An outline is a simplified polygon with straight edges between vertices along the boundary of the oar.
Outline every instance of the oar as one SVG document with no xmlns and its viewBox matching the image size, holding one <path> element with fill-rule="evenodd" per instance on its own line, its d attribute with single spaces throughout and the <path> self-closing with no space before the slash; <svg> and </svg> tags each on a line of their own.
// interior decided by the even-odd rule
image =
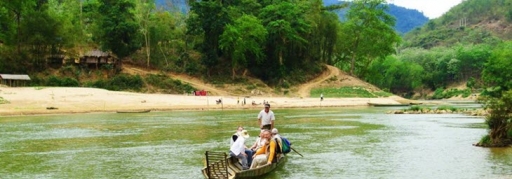
<svg viewBox="0 0 512 179">
<path fill-rule="evenodd" d="M 301 154 L 296 150 L 292 147 L 290 146 L 291 149 L 302 157 L 304 156 Z"/>
</svg>

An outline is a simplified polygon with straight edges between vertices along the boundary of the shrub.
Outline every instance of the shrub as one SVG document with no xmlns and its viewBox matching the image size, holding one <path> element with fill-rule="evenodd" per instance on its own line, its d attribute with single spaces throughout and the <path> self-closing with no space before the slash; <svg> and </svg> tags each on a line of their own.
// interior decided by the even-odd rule
<svg viewBox="0 0 512 179">
<path fill-rule="evenodd" d="M 148 75 L 146 78 L 147 83 L 158 88 L 163 89 L 164 92 L 171 93 L 187 93 L 193 91 L 197 90 L 190 85 L 191 84 L 186 83 L 182 83 L 182 81 L 173 79 L 164 75 Z"/>
<path fill-rule="evenodd" d="M 505 146 L 509 146 L 512 142 L 511 134 L 512 126 L 512 118 L 511 120 L 512 114 L 512 90 L 503 93 L 500 98 L 489 98 L 486 103 L 485 106 L 486 109 L 490 109 L 490 114 L 486 118 L 486 123 L 490 130 L 488 136 L 492 146 L 500 147 Z M 488 143 L 479 143 L 482 145 Z"/>
<path fill-rule="evenodd" d="M 432 99 L 443 99 L 444 97 L 444 89 L 442 88 L 437 88 L 434 93 L 432 97 Z"/>
<path fill-rule="evenodd" d="M 452 106 L 440 106 L 436 109 L 441 110 L 453 111 L 454 112 L 458 110 L 456 107 Z"/>
<path fill-rule="evenodd" d="M 419 106 L 411 106 L 409 110 L 414 111 L 420 111 L 421 109 L 421 107 Z"/>
<path fill-rule="evenodd" d="M 112 90 L 120 91 L 121 90 L 131 90 L 140 91 L 140 90 L 144 85 L 142 78 L 138 75 L 132 76 L 133 75 L 120 74 L 122 75 L 118 75 L 111 79 L 111 80 L 108 84 L 107 89 Z"/>
<path fill-rule="evenodd" d="M 6 100 L 1 97 L 0 98 L 0 104 L 7 104 L 10 102 Z"/>
<path fill-rule="evenodd" d="M 67 77 L 61 78 L 57 77 L 52 75 L 52 76 L 49 77 L 48 80 L 45 85 L 48 86 L 60 86 L 71 87 L 75 87 L 79 86 L 79 82 L 76 79 Z"/>
<path fill-rule="evenodd" d="M 328 88 L 316 89 L 312 89 L 310 93 L 310 96 L 320 96 L 320 94 L 324 94 L 325 97 L 360 97 L 371 98 L 375 98 L 376 96 L 364 88 L 360 87 L 343 87 L 339 88 Z"/>
</svg>

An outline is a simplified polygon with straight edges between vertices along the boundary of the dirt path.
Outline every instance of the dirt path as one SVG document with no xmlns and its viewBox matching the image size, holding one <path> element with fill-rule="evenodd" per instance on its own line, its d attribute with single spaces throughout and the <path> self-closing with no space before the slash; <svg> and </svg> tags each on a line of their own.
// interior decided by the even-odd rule
<svg viewBox="0 0 512 179">
<path fill-rule="evenodd" d="M 312 88 L 324 86 L 325 87 L 329 86 L 333 87 L 352 86 L 357 86 L 366 88 L 372 90 L 376 90 L 380 91 L 378 88 L 368 83 L 357 78 L 351 76 L 342 71 L 336 67 L 327 64 L 327 70 L 323 72 L 320 76 L 306 83 L 300 85 L 291 89 L 291 91 L 296 91 L 296 96 L 305 98 L 310 97 L 310 92 Z M 188 83 L 196 89 L 209 91 L 210 95 L 223 96 L 238 96 L 233 92 L 228 89 L 217 88 L 209 84 L 204 83 L 201 79 L 196 78 L 181 74 L 167 73 L 167 75 L 174 79 L 180 80 L 183 82 Z M 123 64 L 123 72 L 134 75 L 137 74 L 141 75 L 152 74 L 158 74 L 162 72 L 155 70 L 148 70 L 144 69 L 128 64 Z M 239 87 L 235 85 L 232 89 L 234 90 L 238 89 L 245 88 L 241 86 Z"/>
<path fill-rule="evenodd" d="M 172 73 L 167 73 L 167 75 L 174 79 L 180 80 L 183 82 L 188 83 L 195 88 L 199 90 L 204 90 L 209 92 L 209 94 L 219 96 L 225 96 L 230 94 L 226 91 L 220 90 L 208 84 L 207 84 L 196 78 L 184 75 Z M 155 70 L 151 70 L 141 69 L 132 65 L 127 64 L 123 64 L 123 72 L 134 75 L 137 74 L 141 75 L 152 74 L 158 74 L 162 72 Z"/>
<path fill-rule="evenodd" d="M 323 74 L 316 78 L 306 83 L 301 85 L 298 87 L 298 91 L 297 93 L 299 97 L 310 97 L 310 92 L 312 88 L 312 87 L 317 86 L 323 82 L 335 76 L 339 76 L 343 73 L 340 72 L 342 71 L 337 68 L 333 66 L 327 65 L 327 67 L 328 71 L 325 71 Z"/>
</svg>

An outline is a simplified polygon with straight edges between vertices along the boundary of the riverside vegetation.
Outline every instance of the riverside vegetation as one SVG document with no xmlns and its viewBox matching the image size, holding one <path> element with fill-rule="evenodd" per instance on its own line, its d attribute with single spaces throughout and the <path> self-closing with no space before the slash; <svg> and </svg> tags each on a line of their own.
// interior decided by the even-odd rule
<svg viewBox="0 0 512 179">
<path fill-rule="evenodd" d="M 465 0 L 440 18 L 430 20 L 427 24 L 401 36 L 393 29 L 397 19 L 386 13 L 387 6 L 384 0 L 356 0 L 352 2 L 325 6 L 321 0 L 278 1 L 222 1 L 218 0 L 200 1 L 189 1 L 190 12 L 185 13 L 164 8 L 157 8 L 153 0 L 120 0 L 116 1 L 102 0 L 93 1 L 57 0 L 40 1 L 34 0 L 19 1 L 0 1 L 0 72 L 10 74 L 27 73 L 34 78 L 29 85 L 70 86 L 81 86 L 105 88 L 115 90 L 129 90 L 151 92 L 182 93 L 194 90 L 191 86 L 164 75 L 137 76 L 123 73 L 121 69 L 109 65 L 101 66 L 102 70 L 91 70 L 73 63 L 81 54 L 92 49 L 101 49 L 111 53 L 120 60 L 120 64 L 129 63 L 144 67 L 148 70 L 156 69 L 165 74 L 169 72 L 191 75 L 215 84 L 244 83 L 252 79 L 257 79 L 274 89 L 275 94 L 286 94 L 290 88 L 313 79 L 325 70 L 325 64 L 335 66 L 388 92 L 406 97 L 429 99 L 448 96 L 430 94 L 442 94 L 451 84 L 465 83 L 468 90 L 463 95 L 478 93 L 483 96 L 490 112 L 488 119 L 490 131 L 488 139 L 481 142 L 482 146 L 506 146 L 509 142 L 512 129 L 509 112 L 501 108 L 507 107 L 507 95 L 512 88 L 512 81 L 509 73 L 512 69 L 512 32 L 506 29 L 512 28 L 512 0 Z M 63 57 L 66 64 L 62 67 L 54 67 L 49 62 L 52 57 Z M 348 8 L 345 18 L 341 21 L 333 11 Z"/>
</svg>

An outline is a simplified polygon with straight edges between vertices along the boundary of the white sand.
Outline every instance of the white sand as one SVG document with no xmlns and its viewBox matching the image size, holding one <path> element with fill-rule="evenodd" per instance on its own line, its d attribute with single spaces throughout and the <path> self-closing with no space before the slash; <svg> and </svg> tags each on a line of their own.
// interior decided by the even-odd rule
<svg viewBox="0 0 512 179">
<path fill-rule="evenodd" d="M 247 105 L 240 105 L 245 97 L 239 96 L 240 104 L 237 104 L 237 96 L 203 96 L 181 95 L 159 94 L 149 94 L 125 92 L 110 91 L 102 89 L 90 88 L 54 87 L 45 87 L 41 88 L 31 87 L 19 87 L 15 88 L 7 87 L 0 87 L 0 97 L 9 102 L 6 104 L 0 104 L 0 116 L 44 114 L 75 113 L 102 112 L 115 112 L 121 110 L 135 110 L 150 109 L 154 111 L 185 110 L 206 110 L 237 109 L 252 108 L 259 109 L 263 107 L 263 101 L 269 101 L 272 109 L 300 107 L 336 107 L 359 106 L 367 106 L 369 102 L 373 103 L 392 104 L 398 103 L 393 97 L 387 98 L 329 98 L 327 95 L 322 102 L 317 98 L 302 98 L 276 97 L 253 96 L 246 98 Z M 215 100 L 223 98 L 223 104 L 216 104 Z M 49 110 L 47 107 L 53 107 L 58 109 Z M 250 105 L 254 101 L 260 105 Z"/>
</svg>

